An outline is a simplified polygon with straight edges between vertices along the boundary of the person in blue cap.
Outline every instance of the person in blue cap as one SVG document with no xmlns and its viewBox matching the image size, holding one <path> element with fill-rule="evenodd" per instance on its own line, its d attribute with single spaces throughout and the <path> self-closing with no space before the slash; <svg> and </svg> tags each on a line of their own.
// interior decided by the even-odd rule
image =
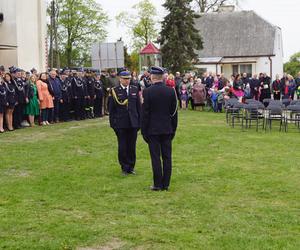
<svg viewBox="0 0 300 250">
<path fill-rule="evenodd" d="M 163 83 L 164 69 L 160 67 L 151 67 L 150 73 L 152 85 L 148 88 L 144 89 L 143 96 L 144 101 L 142 107 L 141 132 L 144 139 L 148 144 L 151 158 L 154 184 L 149 188 L 154 191 L 168 190 L 170 183 L 172 168 L 172 143 L 177 127 L 177 116 L 178 102 L 176 93 L 174 88 L 169 88 Z"/>
<path fill-rule="evenodd" d="M 119 73 L 120 82 L 119 86 L 113 87 L 110 92 L 109 101 L 108 99 L 109 117 L 110 125 L 114 130 L 118 140 L 118 155 L 119 163 L 121 167 L 123 175 L 135 174 L 134 169 L 136 161 L 136 146 L 137 134 L 140 127 L 140 113 L 141 107 L 139 95 L 138 87 L 130 84 L 131 75 L 129 71 L 125 70 Z"/>
</svg>

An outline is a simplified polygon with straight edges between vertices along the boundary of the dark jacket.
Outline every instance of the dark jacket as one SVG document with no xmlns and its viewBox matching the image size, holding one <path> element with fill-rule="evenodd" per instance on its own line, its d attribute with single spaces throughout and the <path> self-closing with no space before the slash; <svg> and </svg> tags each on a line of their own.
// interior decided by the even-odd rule
<svg viewBox="0 0 300 250">
<path fill-rule="evenodd" d="M 6 87 L 4 83 L 3 82 L 0 86 L 0 105 L 2 106 L 6 106 L 7 102 L 7 91 Z"/>
<path fill-rule="evenodd" d="M 142 108 L 142 120 L 141 131 L 144 136 L 154 135 L 175 134 L 177 127 L 177 105 L 178 103 L 175 91 L 173 88 L 168 87 L 161 82 L 154 84 L 148 88 L 143 91 L 144 102 Z"/>
<path fill-rule="evenodd" d="M 139 92 L 137 87 L 133 85 L 129 85 L 129 92 L 127 96 L 126 90 L 119 85 L 118 87 L 114 87 L 110 94 L 109 101 L 109 115 L 110 125 L 113 129 L 126 128 L 140 128 L 141 105 L 139 96 Z M 117 102 L 123 103 L 126 99 L 128 99 L 128 105 L 121 105 Z M 116 95 L 114 97 L 113 90 Z M 118 99 L 116 101 L 115 97 Z"/>
<path fill-rule="evenodd" d="M 25 81 L 24 82 L 21 78 L 17 78 L 13 80 L 12 80 L 15 84 L 15 89 L 17 98 L 17 102 L 20 104 L 24 104 L 26 103 L 26 99 L 28 96 L 27 97 L 28 91 L 28 87 Z"/>
<path fill-rule="evenodd" d="M 53 93 L 53 96 L 58 99 L 62 99 L 61 86 L 61 80 L 57 77 L 53 79 L 54 78 L 49 77 L 48 81 Z"/>
<path fill-rule="evenodd" d="M 62 81 L 61 88 L 62 96 L 62 100 L 66 103 L 70 101 L 72 97 L 71 85 L 70 87 L 69 82 L 69 80 L 68 79 L 64 79 L 66 80 Z"/>
<path fill-rule="evenodd" d="M 95 82 L 94 78 L 90 77 L 85 77 L 86 86 L 87 96 L 88 96 L 93 99 L 95 95 Z"/>
<path fill-rule="evenodd" d="M 5 81 L 6 89 L 7 89 L 6 94 L 7 101 L 11 107 L 12 106 L 15 105 L 17 101 L 16 88 L 14 82 L 12 81 L 9 82 Z"/>
<path fill-rule="evenodd" d="M 96 98 L 102 98 L 103 96 L 104 91 L 103 88 L 103 84 L 101 80 L 97 81 L 96 79 L 95 82 L 94 86 L 95 90 Z"/>
<path fill-rule="evenodd" d="M 86 94 L 86 90 L 84 84 L 85 86 L 83 79 L 76 76 L 72 78 L 72 90 L 73 98 L 84 98 Z"/>
</svg>

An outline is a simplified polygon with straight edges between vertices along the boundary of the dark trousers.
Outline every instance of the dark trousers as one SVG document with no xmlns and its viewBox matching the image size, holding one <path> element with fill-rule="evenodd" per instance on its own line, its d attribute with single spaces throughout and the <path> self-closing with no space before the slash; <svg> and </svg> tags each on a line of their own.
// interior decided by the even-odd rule
<svg viewBox="0 0 300 250">
<path fill-rule="evenodd" d="M 172 139 L 171 135 L 151 135 L 147 138 L 149 139 L 148 144 L 151 158 L 153 174 L 154 186 L 161 188 L 167 188 L 169 187 L 172 169 Z M 160 162 L 162 157 L 162 163 Z"/>
<path fill-rule="evenodd" d="M 190 98 L 189 96 L 189 102 L 191 103 L 191 107 L 193 111 L 194 109 L 194 101 L 191 96 Z"/>
<path fill-rule="evenodd" d="M 95 117 L 102 117 L 103 113 L 102 115 L 102 104 L 103 100 L 101 96 L 101 98 L 97 97 L 94 101 L 94 113 Z"/>
<path fill-rule="evenodd" d="M 57 98 L 56 97 L 53 101 L 54 105 L 54 108 L 49 111 L 48 117 L 49 115 L 48 120 L 50 122 L 57 122 L 59 119 L 59 114 L 60 100 Z"/>
<path fill-rule="evenodd" d="M 59 107 L 60 116 L 60 120 L 62 121 L 66 121 L 70 120 L 70 102 L 66 100 L 64 100 L 63 103 L 60 103 L 60 109 Z"/>
<path fill-rule="evenodd" d="M 20 104 L 16 105 L 13 113 L 13 124 L 14 128 L 18 128 L 21 127 L 21 122 L 22 124 L 23 119 L 25 104 L 18 103 Z"/>
<path fill-rule="evenodd" d="M 86 118 L 90 118 L 90 119 L 94 117 L 94 99 L 92 98 L 90 99 L 86 99 L 85 102 L 85 114 Z"/>
<path fill-rule="evenodd" d="M 120 165 L 121 165 L 122 171 L 129 173 L 130 172 L 134 170 L 136 159 L 136 147 L 137 133 L 137 129 L 135 128 L 125 128 L 123 129 L 115 129 L 115 132 L 117 136 L 118 142 L 118 157 Z"/>
<path fill-rule="evenodd" d="M 44 122 L 48 121 L 49 111 L 52 109 L 45 108 L 47 109 L 42 109 L 41 112 L 41 118 L 42 122 Z"/>
<path fill-rule="evenodd" d="M 275 93 L 274 91 L 274 100 L 280 100 L 281 95 L 279 91 L 279 93 Z"/>
<path fill-rule="evenodd" d="M 84 100 L 85 101 L 83 97 L 81 98 L 74 99 L 74 103 L 75 119 L 77 120 L 81 120 L 85 118 L 85 107 L 84 102 L 85 104 Z"/>
</svg>

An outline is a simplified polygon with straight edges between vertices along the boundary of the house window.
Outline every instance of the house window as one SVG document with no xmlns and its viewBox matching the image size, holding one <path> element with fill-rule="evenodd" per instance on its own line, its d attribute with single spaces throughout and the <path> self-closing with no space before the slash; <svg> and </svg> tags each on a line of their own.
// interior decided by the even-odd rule
<svg viewBox="0 0 300 250">
<path fill-rule="evenodd" d="M 252 77 L 252 64 L 241 64 L 240 67 L 240 72 L 241 74 L 246 73 L 247 73 L 248 78 L 249 77 Z"/>
<path fill-rule="evenodd" d="M 238 65 L 232 65 L 232 74 L 235 75 L 239 73 Z"/>
</svg>

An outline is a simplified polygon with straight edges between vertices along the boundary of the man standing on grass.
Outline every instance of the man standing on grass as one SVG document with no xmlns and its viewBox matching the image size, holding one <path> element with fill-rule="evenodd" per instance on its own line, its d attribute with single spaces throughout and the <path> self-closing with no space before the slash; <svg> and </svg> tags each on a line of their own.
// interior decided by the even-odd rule
<svg viewBox="0 0 300 250">
<path fill-rule="evenodd" d="M 118 157 L 121 167 L 123 175 L 135 174 L 134 170 L 136 159 L 136 147 L 137 133 L 140 127 L 140 106 L 139 91 L 137 86 L 133 85 L 129 85 L 131 77 L 131 72 L 124 70 L 119 73 L 120 81 L 119 86 L 113 87 L 111 90 L 108 102 L 110 126 L 114 129 L 116 135 L 118 140 Z"/>
<path fill-rule="evenodd" d="M 142 119 L 141 130 L 144 140 L 148 143 L 152 164 L 154 185 L 150 189 L 154 191 L 168 190 L 169 187 L 172 169 L 172 139 L 174 138 L 177 126 L 177 108 L 178 102 L 176 93 L 174 88 L 167 87 L 163 82 L 164 69 L 160 67 L 151 67 L 151 72 L 150 70 L 152 86 L 144 90 L 143 93 L 144 102 L 142 108 Z M 161 163 L 161 157 L 163 163 Z"/>
</svg>

